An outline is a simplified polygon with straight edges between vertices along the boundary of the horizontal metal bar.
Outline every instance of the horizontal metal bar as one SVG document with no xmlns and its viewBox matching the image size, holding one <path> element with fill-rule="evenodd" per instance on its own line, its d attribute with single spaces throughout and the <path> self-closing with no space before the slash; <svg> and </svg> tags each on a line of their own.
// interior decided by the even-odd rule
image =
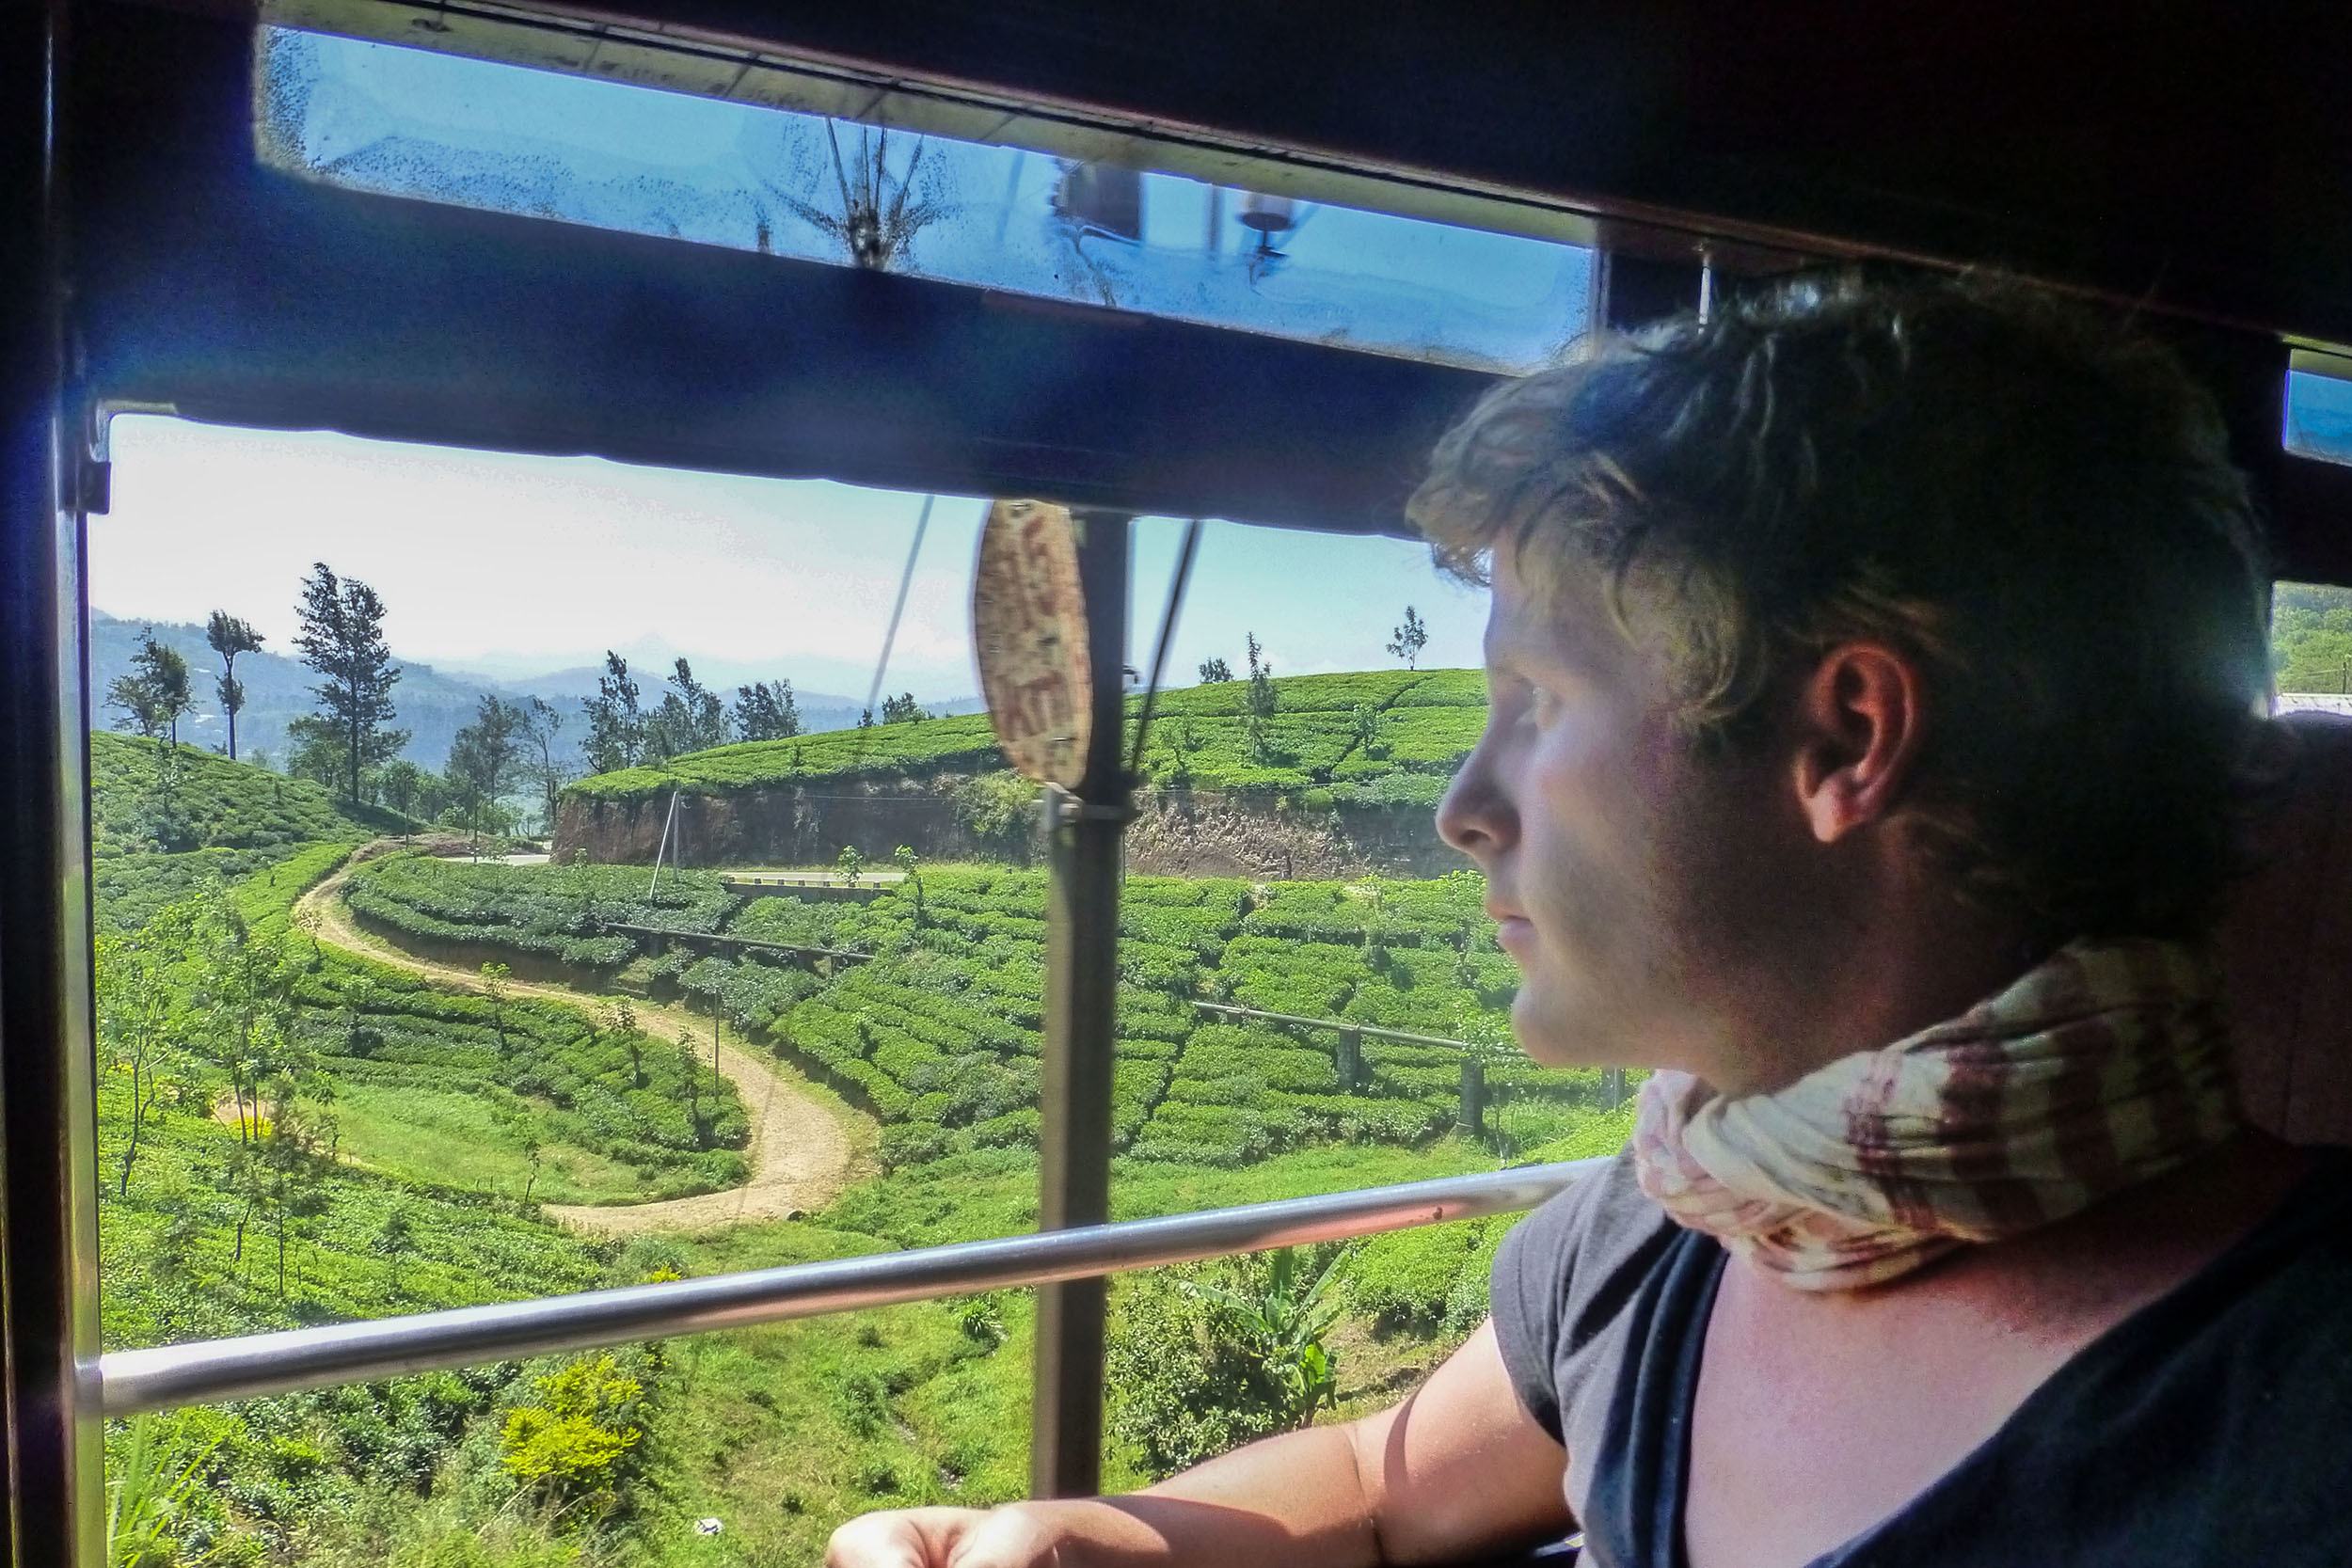
<svg viewBox="0 0 2352 1568">
<path fill-rule="evenodd" d="M 1253 1018 L 1295 1025 L 1357 1034 L 1360 1037 L 1467 1051 L 1478 1049 L 1468 1042 L 1337 1020 L 1320 1019 L 1200 1000 L 1192 1003 L 1196 1008 L 1218 1014 Z"/>
<path fill-rule="evenodd" d="M 1268 1248 L 1329 1241 L 1534 1207 L 1606 1161 L 1589 1159 L 1155 1218 L 453 1310 L 105 1354 L 98 1363 L 96 1399 L 106 1417 L 390 1377 L 433 1370 L 874 1307 L 992 1289 L 1030 1286 Z"/>
</svg>

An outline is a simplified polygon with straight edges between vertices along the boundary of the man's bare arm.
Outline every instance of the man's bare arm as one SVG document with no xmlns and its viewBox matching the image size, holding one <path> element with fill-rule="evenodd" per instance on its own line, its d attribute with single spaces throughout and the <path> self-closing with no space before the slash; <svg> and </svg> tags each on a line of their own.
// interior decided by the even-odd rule
<svg viewBox="0 0 2352 1568">
<path fill-rule="evenodd" d="M 828 1560 L 833 1568 L 1076 1568 L 1195 1562 L 1234 1568 L 1439 1563 L 1556 1538 L 1573 1527 L 1561 1492 L 1566 1455 L 1520 1406 L 1487 1323 L 1439 1368 L 1423 1387 L 1398 1406 L 1343 1425 L 1309 1429 L 1263 1440 L 1127 1497 L 1012 1504 L 996 1510 L 927 1509 L 865 1516 L 837 1531 Z"/>
</svg>

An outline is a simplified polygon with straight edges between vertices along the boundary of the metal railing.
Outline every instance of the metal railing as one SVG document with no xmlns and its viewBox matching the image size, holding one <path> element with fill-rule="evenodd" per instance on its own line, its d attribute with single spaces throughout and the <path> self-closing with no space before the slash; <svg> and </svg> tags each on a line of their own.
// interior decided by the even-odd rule
<svg viewBox="0 0 2352 1568">
<path fill-rule="evenodd" d="M 1147 1219 L 496 1305 L 104 1354 L 96 1368 L 96 1403 L 106 1417 L 408 1374 L 437 1369 L 607 1345 L 652 1336 L 702 1332 L 887 1306 L 998 1288 L 1033 1286 L 1263 1249 L 1329 1241 L 1531 1208 L 1606 1161 L 1588 1159 Z"/>
</svg>

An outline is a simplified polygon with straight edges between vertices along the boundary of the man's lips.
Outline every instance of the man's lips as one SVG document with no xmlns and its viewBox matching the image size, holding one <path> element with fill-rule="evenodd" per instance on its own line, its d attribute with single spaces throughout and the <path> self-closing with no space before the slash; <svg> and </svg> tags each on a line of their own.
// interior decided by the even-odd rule
<svg viewBox="0 0 2352 1568">
<path fill-rule="evenodd" d="M 1512 914 L 1498 917 L 1496 939 L 1499 945 L 1506 950 L 1516 953 L 1521 948 L 1533 945 L 1534 935 L 1533 925 L 1525 916 Z"/>
</svg>

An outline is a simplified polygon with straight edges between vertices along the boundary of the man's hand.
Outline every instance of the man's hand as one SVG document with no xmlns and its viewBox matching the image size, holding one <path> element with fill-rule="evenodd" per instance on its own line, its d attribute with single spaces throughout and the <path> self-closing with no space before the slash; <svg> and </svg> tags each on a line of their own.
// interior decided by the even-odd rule
<svg viewBox="0 0 2352 1568">
<path fill-rule="evenodd" d="M 1404 1404 L 1343 1425 L 1308 1428 L 1255 1443 L 1128 1497 L 1013 1503 L 994 1510 L 927 1508 L 867 1515 L 844 1526 L 832 1540 L 827 1568 L 1084 1568 L 1187 1562 L 1224 1568 L 1287 1568 L 1307 1560 L 1333 1568 L 1453 1561 L 1558 1538 L 1572 1528 L 1560 1490 L 1566 1455 L 1518 1404 L 1489 1324 L 1483 1327 Z"/>
<path fill-rule="evenodd" d="M 1045 1568 L 1054 1562 L 1059 1533 L 1029 1509 L 1015 1505 L 993 1510 L 935 1507 L 868 1513 L 841 1526 L 831 1538 L 825 1568 Z"/>
</svg>

